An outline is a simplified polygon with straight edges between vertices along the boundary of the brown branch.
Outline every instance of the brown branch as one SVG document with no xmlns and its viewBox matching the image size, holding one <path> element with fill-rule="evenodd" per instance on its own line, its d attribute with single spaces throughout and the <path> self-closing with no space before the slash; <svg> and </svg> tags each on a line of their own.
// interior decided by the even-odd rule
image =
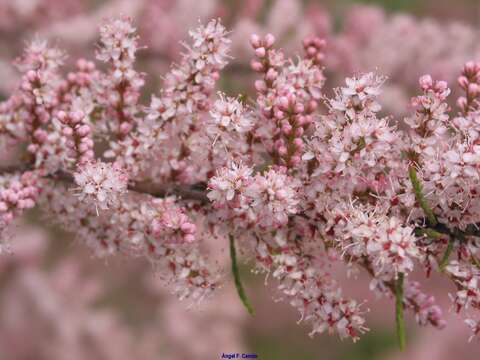
<svg viewBox="0 0 480 360">
<path fill-rule="evenodd" d="M 156 197 L 163 197 L 171 195 L 174 195 L 186 200 L 193 200 L 197 201 L 201 203 L 208 203 L 209 201 L 206 195 L 206 187 L 204 184 L 200 184 L 189 186 L 172 184 L 168 185 L 155 184 L 147 182 L 139 182 L 133 184 L 129 186 L 129 190 L 141 193 L 149 194 Z"/>
<path fill-rule="evenodd" d="M 190 186 L 174 184 L 157 184 L 149 182 L 132 182 L 128 187 L 129 190 L 139 193 L 146 194 L 156 197 L 176 196 L 185 200 L 191 200 L 203 203 L 208 203 L 209 201 L 206 195 L 206 185 L 202 183 Z M 46 176 L 47 178 L 69 184 L 73 184 L 74 180 L 72 174 L 62 170 L 60 170 L 52 174 Z M 0 175 L 9 174 L 31 170 L 31 167 L 25 166 L 9 166 L 7 167 L 0 167 Z"/>
</svg>

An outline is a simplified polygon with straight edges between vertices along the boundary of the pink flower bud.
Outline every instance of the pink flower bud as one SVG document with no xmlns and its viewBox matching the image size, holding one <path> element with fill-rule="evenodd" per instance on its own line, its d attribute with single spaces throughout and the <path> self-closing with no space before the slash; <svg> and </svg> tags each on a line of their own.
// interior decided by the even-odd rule
<svg viewBox="0 0 480 360">
<path fill-rule="evenodd" d="M 283 111 L 277 109 L 274 114 L 275 118 L 279 120 L 283 119 L 285 116 L 284 112 L 281 112 Z"/>
<path fill-rule="evenodd" d="M 277 71 L 276 71 L 272 68 L 270 68 L 267 72 L 266 76 L 266 80 L 272 82 L 276 79 L 278 75 Z"/>
<path fill-rule="evenodd" d="M 27 151 L 31 153 L 35 153 L 38 149 L 38 145 L 34 144 L 29 144 L 27 148 Z"/>
<path fill-rule="evenodd" d="M 286 155 L 288 150 L 287 149 L 285 146 L 282 146 L 277 149 L 278 154 L 282 156 Z"/>
<path fill-rule="evenodd" d="M 65 112 L 61 110 L 62 111 L 58 111 L 57 116 L 57 117 L 60 121 L 64 122 L 66 118 L 66 114 Z"/>
<path fill-rule="evenodd" d="M 73 133 L 73 129 L 69 127 L 64 127 L 62 131 L 62 133 L 66 136 L 71 136 Z"/>
<path fill-rule="evenodd" d="M 94 158 L 94 154 L 93 150 L 88 150 L 90 151 L 85 152 L 82 156 L 88 159 L 92 159 Z"/>
<path fill-rule="evenodd" d="M 91 150 L 89 146 L 83 143 L 81 143 L 78 147 L 79 152 L 83 154 Z"/>
<path fill-rule="evenodd" d="M 265 37 L 265 46 L 267 49 L 272 47 L 275 42 L 275 38 L 272 34 L 268 33 Z"/>
<path fill-rule="evenodd" d="M 75 111 L 70 113 L 70 117 L 72 118 L 72 123 L 74 124 L 78 123 L 83 120 L 83 119 L 85 115 L 82 111 Z"/>
<path fill-rule="evenodd" d="M 261 58 L 265 57 L 266 53 L 266 51 L 264 47 L 260 47 L 255 50 L 255 52 L 256 56 L 260 58 Z"/>
<path fill-rule="evenodd" d="M 75 82 L 77 77 L 75 73 L 69 72 L 71 73 L 68 73 L 67 77 L 68 81 L 73 83 L 74 82 Z"/>
<path fill-rule="evenodd" d="M 304 108 L 303 104 L 299 103 L 295 105 L 294 112 L 298 114 L 299 113 L 300 113 L 304 112 Z"/>
<path fill-rule="evenodd" d="M 464 97 L 459 97 L 456 102 L 458 107 L 463 111 L 466 111 L 467 105 L 467 99 Z"/>
<path fill-rule="evenodd" d="M 275 142 L 275 146 L 278 148 L 282 146 L 284 146 L 284 142 L 283 139 L 279 139 Z"/>
<path fill-rule="evenodd" d="M 187 234 L 191 234 L 195 233 L 196 229 L 196 228 L 195 224 L 186 222 L 187 223 L 183 223 L 180 228 L 181 228 L 182 231 Z"/>
<path fill-rule="evenodd" d="M 286 124 L 282 126 L 282 131 L 285 135 L 289 135 L 292 129 L 292 126 L 290 124 Z"/>
<path fill-rule="evenodd" d="M 448 87 L 448 85 L 446 81 L 440 80 L 441 81 L 437 81 L 435 85 L 436 90 L 441 92 L 442 91 L 446 90 Z"/>
<path fill-rule="evenodd" d="M 471 76 L 475 75 L 477 68 L 476 63 L 473 61 L 468 61 L 464 66 L 464 72 L 466 76 Z"/>
<path fill-rule="evenodd" d="M 478 84 L 474 83 L 470 83 L 468 86 L 468 92 L 469 96 L 473 97 L 477 97 L 479 93 L 480 88 Z"/>
<path fill-rule="evenodd" d="M 264 67 L 262 63 L 256 60 L 252 60 L 250 65 L 253 70 L 257 72 L 262 72 L 264 69 Z"/>
<path fill-rule="evenodd" d="M 6 194 L 6 196 L 7 200 L 11 203 L 16 203 L 19 199 L 18 193 L 11 191 Z"/>
<path fill-rule="evenodd" d="M 10 223 L 13 219 L 13 215 L 10 211 L 9 213 L 6 213 L 1 216 L 1 219 L 6 223 Z"/>
<path fill-rule="evenodd" d="M 317 49 L 315 47 L 311 46 L 307 48 L 306 52 L 309 57 L 313 57 L 317 53 Z"/>
<path fill-rule="evenodd" d="M 293 166 L 298 166 L 296 165 L 300 164 L 301 160 L 300 156 L 296 155 L 295 155 L 291 157 L 290 161 Z"/>
<path fill-rule="evenodd" d="M 32 87 L 30 83 L 25 81 L 21 83 L 21 89 L 25 91 L 31 91 L 32 89 Z"/>
<path fill-rule="evenodd" d="M 316 54 L 315 59 L 316 63 L 319 64 L 317 63 L 322 63 L 325 59 L 325 54 L 320 52 Z"/>
<path fill-rule="evenodd" d="M 262 80 L 256 80 L 254 84 L 256 90 L 260 92 L 262 92 L 266 91 L 267 87 L 264 81 Z"/>
<path fill-rule="evenodd" d="M 327 45 L 327 41 L 324 39 L 317 37 L 315 37 L 313 41 L 316 47 L 320 49 L 321 48 L 325 47 Z"/>
<path fill-rule="evenodd" d="M 29 70 L 26 75 L 28 80 L 31 82 L 35 82 L 33 81 L 37 80 L 37 73 L 33 70 Z"/>
<path fill-rule="evenodd" d="M 91 130 L 89 125 L 85 124 L 81 126 L 76 130 L 76 132 L 79 136 L 84 137 L 90 134 Z"/>
<path fill-rule="evenodd" d="M 289 106 L 289 101 L 287 97 L 283 96 L 278 99 L 278 105 L 281 110 L 284 111 L 288 110 Z"/>
<path fill-rule="evenodd" d="M 432 87 L 433 85 L 433 81 L 431 76 L 427 74 L 420 77 L 419 81 L 420 87 L 424 90 L 426 90 Z"/>
<path fill-rule="evenodd" d="M 33 135 L 36 140 L 41 143 L 45 142 L 48 136 L 48 134 L 45 130 L 41 129 L 37 129 L 34 133 Z"/>
<path fill-rule="evenodd" d="M 250 38 L 250 42 L 252 46 L 252 47 L 256 48 L 260 47 L 260 41 L 261 43 L 260 37 L 256 34 L 252 34 Z"/>
<path fill-rule="evenodd" d="M 458 77 L 457 81 L 460 87 L 464 89 L 466 89 L 468 86 L 469 82 L 467 78 L 468 77 L 463 76 L 459 76 L 461 77 Z"/>
<path fill-rule="evenodd" d="M 304 132 L 304 128 L 302 127 L 300 127 L 295 130 L 295 135 L 298 136 L 302 136 Z"/>
<path fill-rule="evenodd" d="M 296 147 L 298 148 L 302 147 L 303 149 L 304 144 L 303 140 L 300 138 L 295 138 L 293 142 Z"/>
<path fill-rule="evenodd" d="M 194 242 L 195 240 L 195 236 L 191 234 L 189 234 L 184 237 L 185 242 L 190 243 Z"/>
<path fill-rule="evenodd" d="M 94 145 L 93 141 L 90 137 L 86 137 L 82 139 L 82 143 L 84 143 L 91 148 L 93 148 L 93 144 Z"/>
<path fill-rule="evenodd" d="M 125 135 L 129 133 L 132 130 L 133 126 L 131 123 L 127 122 L 123 122 L 120 127 L 120 130 L 121 134 Z"/>
<path fill-rule="evenodd" d="M 82 70 L 86 69 L 87 67 L 87 60 L 86 60 L 82 58 L 78 59 L 76 64 L 79 69 Z"/>
</svg>

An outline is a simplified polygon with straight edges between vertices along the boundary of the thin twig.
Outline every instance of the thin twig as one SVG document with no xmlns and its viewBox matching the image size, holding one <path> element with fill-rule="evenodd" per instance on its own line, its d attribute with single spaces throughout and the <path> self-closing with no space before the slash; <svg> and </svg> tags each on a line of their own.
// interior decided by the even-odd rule
<svg viewBox="0 0 480 360">
<path fill-rule="evenodd" d="M 423 210 L 431 226 L 435 227 L 438 223 L 436 218 L 432 210 L 429 206 L 423 194 L 422 190 L 422 186 L 419 180 L 418 181 L 417 173 L 413 165 L 409 167 L 409 175 L 415 194 L 415 196 L 420 206 Z"/>
<path fill-rule="evenodd" d="M 395 304 L 396 320 L 396 326 L 397 336 L 399 344 L 400 350 L 404 351 L 406 344 L 406 337 L 404 319 L 404 306 L 403 302 L 404 294 L 403 288 L 404 278 L 404 273 L 399 273 L 397 278 L 395 282 L 395 296 L 396 300 Z"/>
<path fill-rule="evenodd" d="M 237 292 L 244 306 L 250 315 L 254 316 L 254 310 L 244 290 L 240 277 L 240 275 L 237 263 L 236 252 L 234 238 L 232 235 L 229 235 L 230 247 L 231 266 Z"/>
<path fill-rule="evenodd" d="M 441 272 L 443 272 L 449 262 L 449 258 L 454 248 L 454 243 L 455 239 L 454 238 L 450 238 L 445 252 L 439 264 L 439 268 Z"/>
</svg>

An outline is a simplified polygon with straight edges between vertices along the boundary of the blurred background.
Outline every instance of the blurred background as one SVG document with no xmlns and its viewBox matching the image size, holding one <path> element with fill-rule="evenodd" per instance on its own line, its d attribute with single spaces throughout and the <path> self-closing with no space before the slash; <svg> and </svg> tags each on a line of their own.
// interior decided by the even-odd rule
<svg viewBox="0 0 480 360">
<path fill-rule="evenodd" d="M 345 292 L 360 301 L 368 301 L 368 325 L 372 329 L 355 344 L 325 335 L 308 338 L 309 328 L 297 324 L 298 314 L 275 293 L 275 284 L 266 282 L 264 276 L 250 273 L 248 264 L 241 266 L 246 288 L 256 310 L 255 318 L 248 315 L 237 298 L 229 273 L 229 258 L 226 244 L 206 244 L 215 259 L 225 268 L 225 284 L 209 302 L 192 309 L 169 294 L 168 290 L 158 285 L 157 276 L 150 265 L 134 259 L 120 258 L 96 259 L 70 235 L 51 225 L 40 212 L 32 211 L 16 231 L 11 254 L 0 259 L 0 360 L 95 359 L 101 360 L 142 359 L 202 360 L 219 359 L 223 353 L 250 353 L 267 360 L 370 359 L 478 359 L 479 343 L 467 343 L 468 329 L 452 312 L 447 294 L 448 286 L 442 279 L 429 280 L 425 286 L 445 308 L 448 325 L 443 331 L 418 327 L 408 318 L 408 351 L 398 354 L 395 333 L 393 301 L 373 298 L 368 289 L 369 278 L 360 274 L 355 278 L 348 278 L 338 269 L 338 274 Z M 21 54 L 24 44 L 35 36 L 45 37 L 69 53 L 65 71 L 80 57 L 94 59 L 98 25 L 102 18 L 124 14 L 134 17 L 144 49 L 140 52 L 137 67 L 148 74 L 145 99 L 161 87 L 161 77 L 182 52 L 181 41 L 187 40 L 189 29 L 210 18 L 219 17 L 232 32 L 233 60 L 222 76 L 220 88 L 228 94 L 252 94 L 254 75 L 248 68 L 251 55 L 248 38 L 251 33 L 274 33 L 281 47 L 291 56 L 302 53 L 302 38 L 310 34 L 324 37 L 328 42 L 324 67 L 328 80 L 326 91 L 341 84 L 346 76 L 362 71 L 374 70 L 388 77 L 381 100 L 384 113 L 400 120 L 408 111 L 409 98 L 416 92 L 418 77 L 426 73 L 448 81 L 455 93 L 455 81 L 464 62 L 471 59 L 480 60 L 479 24 L 480 2 L 473 0 L 374 0 L 368 1 L 310 0 L 84 0 L 0 0 L 0 98 L 5 99 L 19 78 L 11 62 Z M 15 161 L 0 141 L 0 163 Z M 417 274 L 421 282 L 424 274 Z"/>
</svg>

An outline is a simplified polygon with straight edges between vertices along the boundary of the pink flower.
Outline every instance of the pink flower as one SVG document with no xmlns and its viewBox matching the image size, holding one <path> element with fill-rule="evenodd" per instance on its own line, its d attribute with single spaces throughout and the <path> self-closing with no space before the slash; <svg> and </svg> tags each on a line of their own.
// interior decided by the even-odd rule
<svg viewBox="0 0 480 360">
<path fill-rule="evenodd" d="M 231 201 L 237 196 L 242 197 L 246 190 L 246 186 L 252 181 L 252 169 L 240 163 L 231 162 L 229 166 L 219 169 L 216 176 L 210 179 L 209 186 L 210 191 L 207 195 L 210 200 L 215 203 L 216 206 L 222 206 Z"/>
<path fill-rule="evenodd" d="M 226 97 L 220 93 L 218 101 L 216 100 L 210 113 L 215 124 L 220 127 L 224 128 L 228 131 L 235 131 L 241 133 L 249 131 L 253 127 L 252 119 L 248 117 L 242 103 L 237 99 Z"/>
<path fill-rule="evenodd" d="M 299 211 L 299 207 L 301 196 L 300 187 L 300 183 L 293 178 L 287 175 L 285 167 L 277 169 L 270 169 L 263 175 L 258 174 L 254 177 L 254 181 L 249 184 L 245 190 L 245 195 L 249 200 L 249 209 L 247 213 L 250 219 L 261 227 L 272 228 L 283 226 L 288 222 L 288 217 L 295 214 Z"/>
<path fill-rule="evenodd" d="M 97 161 L 92 161 L 80 166 L 74 174 L 74 178 L 75 182 L 78 186 L 78 195 L 81 200 L 92 200 L 96 207 L 105 210 L 117 204 L 121 196 L 127 191 L 128 177 L 123 170 L 114 164 Z"/>
<path fill-rule="evenodd" d="M 468 341 L 470 341 L 474 338 L 480 334 L 480 321 L 472 319 L 466 319 L 465 322 L 471 330 L 472 332 L 472 334 Z"/>
</svg>

